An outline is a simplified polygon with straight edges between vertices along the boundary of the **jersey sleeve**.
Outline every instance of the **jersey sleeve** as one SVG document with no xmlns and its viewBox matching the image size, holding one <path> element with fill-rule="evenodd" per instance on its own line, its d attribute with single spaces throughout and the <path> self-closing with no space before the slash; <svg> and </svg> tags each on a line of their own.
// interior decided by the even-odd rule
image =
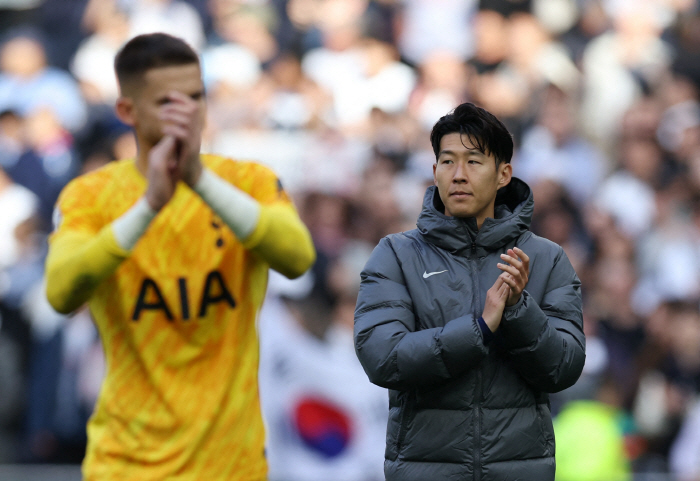
<svg viewBox="0 0 700 481">
<path fill-rule="evenodd" d="M 254 230 L 243 242 L 245 247 L 259 255 L 275 270 L 290 278 L 295 278 L 303 274 L 315 261 L 316 255 L 310 233 L 300 218 L 292 201 L 284 189 L 280 181 L 273 171 L 263 165 L 252 163 L 225 162 L 218 173 L 223 178 L 245 191 L 261 204 L 260 214 L 258 222 Z"/>
<path fill-rule="evenodd" d="M 49 239 L 49 250 L 46 262 L 46 292 L 49 302 L 58 312 L 67 313 L 74 311 L 87 301 L 102 280 L 112 274 L 129 254 L 119 246 L 114 236 L 110 223 L 106 223 L 101 214 L 101 206 L 99 195 L 101 188 L 97 179 L 79 178 L 68 184 L 59 197 L 54 214 L 55 229 Z"/>
</svg>

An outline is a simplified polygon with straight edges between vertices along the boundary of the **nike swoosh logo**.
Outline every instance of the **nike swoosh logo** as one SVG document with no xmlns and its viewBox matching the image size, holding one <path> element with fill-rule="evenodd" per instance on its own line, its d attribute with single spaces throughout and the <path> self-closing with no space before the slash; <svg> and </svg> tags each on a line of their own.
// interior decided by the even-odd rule
<svg viewBox="0 0 700 481">
<path fill-rule="evenodd" d="M 423 278 L 428 278 L 434 275 L 442 273 L 447 272 L 447 270 L 442 270 L 444 271 L 440 271 L 432 272 L 428 273 L 424 271 L 423 276 Z"/>
</svg>

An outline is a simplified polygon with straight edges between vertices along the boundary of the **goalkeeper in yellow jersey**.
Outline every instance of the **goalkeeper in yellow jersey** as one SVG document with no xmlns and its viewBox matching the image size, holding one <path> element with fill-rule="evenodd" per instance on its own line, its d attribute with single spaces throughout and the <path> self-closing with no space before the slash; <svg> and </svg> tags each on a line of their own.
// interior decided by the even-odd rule
<svg viewBox="0 0 700 481">
<path fill-rule="evenodd" d="M 138 147 L 137 158 L 117 161 L 72 181 L 62 192 L 56 207 L 56 229 L 51 237 L 47 265 L 47 297 L 56 310 L 67 314 L 87 302 L 100 332 L 108 368 L 95 411 L 88 424 L 88 445 L 83 467 L 84 480 L 263 480 L 266 476 L 263 424 L 259 407 L 257 377 L 258 351 L 255 321 L 265 293 L 269 267 L 291 278 L 301 275 L 314 263 L 315 253 L 310 236 L 275 175 L 263 165 L 200 154 L 201 135 L 205 116 L 205 99 L 198 55 L 182 41 L 162 33 L 134 37 L 116 54 L 115 67 L 121 91 L 116 107 L 119 117 L 134 128 Z"/>
</svg>

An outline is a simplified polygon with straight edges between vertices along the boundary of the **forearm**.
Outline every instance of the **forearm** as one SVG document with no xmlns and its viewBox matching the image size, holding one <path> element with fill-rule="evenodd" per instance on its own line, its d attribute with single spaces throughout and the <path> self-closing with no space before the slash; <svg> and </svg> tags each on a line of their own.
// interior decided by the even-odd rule
<svg viewBox="0 0 700 481">
<path fill-rule="evenodd" d="M 574 384 L 582 372 L 585 356 L 585 338 L 577 320 L 549 315 L 542 311 L 535 301 L 524 290 L 522 299 L 514 307 L 506 308 L 500 330 L 509 357 L 513 360 L 513 364 L 525 379 L 536 388 L 545 392 L 557 392 Z"/>
<path fill-rule="evenodd" d="M 294 278 L 303 274 L 315 260 L 315 251 L 310 234 L 292 206 L 285 203 L 262 205 L 249 195 L 219 177 L 206 168 L 194 188 L 202 198 L 232 230 L 245 247 L 261 257 L 275 270 L 290 278 Z"/>
<path fill-rule="evenodd" d="M 298 277 L 308 270 L 316 259 L 316 252 L 309 231 L 300 219 L 292 206 L 284 204 L 261 206 L 260 218 L 255 230 L 244 242 L 244 246 L 266 260 L 270 267 L 291 279 Z"/>
<path fill-rule="evenodd" d="M 87 301 L 102 281 L 114 273 L 143 234 L 156 213 L 150 209 L 145 200 L 141 199 L 121 217 L 100 230 L 96 236 L 80 232 L 67 232 L 59 234 L 51 243 L 46 263 L 47 297 L 52 306 L 59 312 L 64 313 L 72 312 Z"/>
<path fill-rule="evenodd" d="M 231 229 L 240 241 L 246 240 L 255 229 L 260 216 L 261 204 L 251 196 L 226 181 L 205 167 L 193 189 Z"/>
<path fill-rule="evenodd" d="M 417 325 L 412 298 L 407 289 L 402 273 L 388 241 L 384 238 L 374 250 L 362 273 L 354 321 L 354 339 L 356 353 L 371 382 L 391 389 L 406 390 L 443 383 L 458 376 L 480 364 L 488 351 L 477 323 L 471 315 L 464 315 L 451 320 L 442 327 L 422 329 Z"/>
<path fill-rule="evenodd" d="M 115 272 L 124 259 L 128 257 L 128 252 L 121 248 L 115 239 L 111 224 L 103 228 L 97 235 L 93 237 L 78 233 L 66 233 L 51 244 L 46 264 L 47 297 L 50 303 L 58 312 L 67 314 L 78 308 L 87 301 L 101 282 Z"/>
<path fill-rule="evenodd" d="M 372 328 L 366 329 L 365 324 L 372 321 L 361 316 L 356 319 L 355 347 L 357 355 L 371 382 L 389 389 L 405 390 L 438 385 L 460 376 L 465 372 L 479 365 L 488 352 L 478 326 L 471 316 L 460 317 L 449 322 L 443 327 L 409 332 L 400 321 L 382 322 L 374 322 Z M 369 318 L 376 316 L 379 312 L 367 313 Z"/>
</svg>

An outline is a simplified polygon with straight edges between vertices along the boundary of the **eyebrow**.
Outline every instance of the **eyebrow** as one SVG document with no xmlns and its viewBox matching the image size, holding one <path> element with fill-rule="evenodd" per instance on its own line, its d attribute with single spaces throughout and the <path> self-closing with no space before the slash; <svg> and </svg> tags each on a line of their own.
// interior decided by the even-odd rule
<svg viewBox="0 0 700 481">
<path fill-rule="evenodd" d="M 485 155 L 483 152 L 476 148 L 466 148 L 466 149 L 470 155 L 473 154 Z M 453 155 L 457 155 L 454 151 L 450 150 L 441 150 L 438 155 L 439 156 L 440 156 L 444 154 Z"/>
</svg>

